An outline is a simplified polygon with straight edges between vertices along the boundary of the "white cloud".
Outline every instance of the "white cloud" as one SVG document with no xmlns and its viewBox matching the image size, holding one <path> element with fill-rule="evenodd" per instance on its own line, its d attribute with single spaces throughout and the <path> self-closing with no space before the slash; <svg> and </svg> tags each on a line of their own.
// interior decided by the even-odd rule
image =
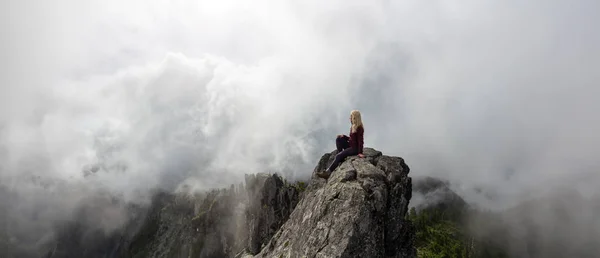
<svg viewBox="0 0 600 258">
<path fill-rule="evenodd" d="M 245 172 L 282 171 L 292 177 L 307 177 L 321 154 L 334 148 L 333 135 L 348 132 L 347 116 L 351 109 L 361 108 L 366 125 L 366 144 L 390 155 L 404 156 L 414 174 L 442 175 L 463 186 L 463 193 L 475 202 L 481 197 L 468 191 L 481 184 L 501 196 L 499 203 L 512 203 L 518 196 L 566 181 L 592 193 L 599 176 L 583 176 L 598 170 L 598 111 L 600 36 L 593 26 L 598 3 L 590 1 L 532 1 L 460 1 L 370 1 L 255 1 L 244 3 L 237 1 L 29 1 L 0 3 L 3 41 L 1 66 L 0 153 L 0 177 L 3 184 L 16 190 L 20 187 L 17 178 L 32 175 L 66 181 L 70 184 L 121 192 L 130 198 L 157 185 L 171 188 L 186 180 L 207 188 L 237 181 Z M 92 177 L 83 178 L 83 171 L 95 165 L 101 169 Z"/>
</svg>

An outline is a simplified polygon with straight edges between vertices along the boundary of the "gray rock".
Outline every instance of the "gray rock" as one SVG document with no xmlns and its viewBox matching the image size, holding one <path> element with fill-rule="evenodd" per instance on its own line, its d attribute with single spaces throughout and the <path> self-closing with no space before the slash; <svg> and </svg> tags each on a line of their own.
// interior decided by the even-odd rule
<svg viewBox="0 0 600 258">
<path fill-rule="evenodd" d="M 212 190 L 201 196 L 184 197 L 163 193 L 157 196 L 143 224 L 129 243 L 123 245 L 126 249 L 120 257 L 241 257 L 246 257 L 258 253 L 286 220 L 299 200 L 299 191 L 295 186 L 284 181 L 279 175 L 260 173 L 246 176 L 244 186 Z"/>
<path fill-rule="evenodd" d="M 349 157 L 334 171 L 328 180 L 320 179 L 314 175 L 304 195 L 286 222 L 256 257 L 416 257 L 416 251 L 413 246 L 414 238 L 414 229 L 409 221 L 404 220 L 411 191 L 411 181 L 408 175 L 408 167 L 401 158 L 384 156 L 374 149 L 365 148 L 366 158 Z M 335 156 L 334 152 L 323 155 L 315 169 L 315 173 L 327 167 Z M 356 173 L 356 180 L 347 180 L 352 173 Z"/>
<path fill-rule="evenodd" d="M 290 214 L 298 202 L 299 194 L 296 188 L 284 182 L 282 178 L 278 175 L 259 174 L 257 175 L 246 175 L 246 182 L 249 199 L 248 218 L 249 230 L 248 249 L 250 253 L 257 254 L 261 249 L 269 240 L 287 219 Z"/>
<path fill-rule="evenodd" d="M 175 257 L 179 258 L 200 257 L 415 257 L 414 240 L 414 229 L 411 223 L 404 219 L 411 196 L 411 181 L 408 167 L 401 158 L 385 156 L 377 150 L 365 148 L 366 158 L 349 157 L 337 168 L 327 181 L 314 176 L 314 172 L 324 170 L 333 160 L 337 151 L 322 155 L 308 184 L 289 184 L 277 174 L 258 174 L 246 175 L 244 184 L 193 195 L 182 195 L 160 192 L 155 195 L 151 207 L 131 207 L 130 211 L 136 213 L 128 224 L 113 235 L 82 238 L 80 232 L 92 232 L 75 222 L 67 224 L 65 231 L 47 253 L 46 257 Z M 6 236 L 0 234 L 0 247 L 6 245 Z M 89 238 L 94 241 L 82 241 Z"/>
<path fill-rule="evenodd" d="M 342 178 L 341 182 L 345 182 L 355 180 L 357 179 L 357 171 L 352 169 L 353 170 L 350 170 L 346 171 L 344 178 Z"/>
</svg>

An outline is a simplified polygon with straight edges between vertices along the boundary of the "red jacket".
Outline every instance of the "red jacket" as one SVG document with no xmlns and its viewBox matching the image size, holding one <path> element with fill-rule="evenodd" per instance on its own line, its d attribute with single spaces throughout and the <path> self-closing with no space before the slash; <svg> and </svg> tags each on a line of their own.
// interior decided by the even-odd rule
<svg viewBox="0 0 600 258">
<path fill-rule="evenodd" d="M 361 126 L 357 128 L 356 132 L 353 133 L 351 129 L 350 131 L 349 142 L 350 147 L 357 149 L 359 154 L 363 154 L 364 134 L 364 128 Z"/>
</svg>

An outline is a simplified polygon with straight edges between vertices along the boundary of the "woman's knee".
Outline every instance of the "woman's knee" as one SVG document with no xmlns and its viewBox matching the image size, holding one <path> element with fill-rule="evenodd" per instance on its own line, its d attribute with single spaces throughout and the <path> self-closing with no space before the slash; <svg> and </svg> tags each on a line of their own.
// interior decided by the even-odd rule
<svg viewBox="0 0 600 258">
<path fill-rule="evenodd" d="M 344 147 L 344 145 L 343 138 L 340 138 L 336 139 L 336 147 L 339 149 L 343 149 Z"/>
</svg>

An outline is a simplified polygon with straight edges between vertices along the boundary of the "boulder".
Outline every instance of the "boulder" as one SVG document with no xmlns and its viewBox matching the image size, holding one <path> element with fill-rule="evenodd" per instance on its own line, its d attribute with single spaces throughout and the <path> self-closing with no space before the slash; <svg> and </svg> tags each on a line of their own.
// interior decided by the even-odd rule
<svg viewBox="0 0 600 258">
<path fill-rule="evenodd" d="M 365 148 L 365 158 L 349 157 L 332 173 L 328 180 L 316 177 L 316 172 L 321 171 L 329 165 L 335 156 L 336 151 L 323 155 L 313 172 L 311 181 L 302 198 L 288 219 L 256 257 L 416 257 L 416 251 L 413 246 L 414 238 L 414 230 L 411 223 L 405 219 L 411 194 L 411 181 L 408 175 L 409 169 L 402 158 L 385 156 L 380 152 L 370 148 Z"/>
</svg>

